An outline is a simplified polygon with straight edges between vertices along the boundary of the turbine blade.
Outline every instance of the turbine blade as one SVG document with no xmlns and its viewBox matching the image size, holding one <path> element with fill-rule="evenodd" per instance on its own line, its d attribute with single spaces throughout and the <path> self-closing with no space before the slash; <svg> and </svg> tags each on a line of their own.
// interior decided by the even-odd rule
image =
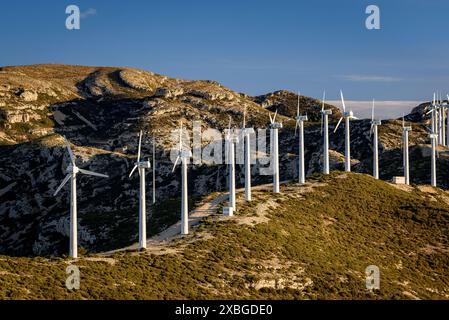
<svg viewBox="0 0 449 320">
<path fill-rule="evenodd" d="M 323 135 L 324 127 L 323 129 L 324 125 L 324 115 L 322 112 L 321 119 L 321 129 L 320 134 Z"/>
<path fill-rule="evenodd" d="M 72 151 L 69 143 L 65 136 L 64 135 L 64 139 L 66 146 L 66 147 L 68 151 L 70 159 L 73 165 L 75 165 L 75 158 Z"/>
<path fill-rule="evenodd" d="M 402 127 L 405 128 L 405 123 L 404 114 L 403 112 L 402 121 Z"/>
<path fill-rule="evenodd" d="M 343 108 L 344 113 L 346 109 L 346 108 L 344 99 L 342 90 L 340 90 L 341 99 Z"/>
<path fill-rule="evenodd" d="M 343 119 L 343 117 L 341 117 L 338 122 L 337 125 L 334 130 L 334 134 L 336 132 L 339 126 Z"/>
<path fill-rule="evenodd" d="M 134 172 L 138 167 L 136 164 L 131 171 L 129 175 L 130 178 Z"/>
<path fill-rule="evenodd" d="M 299 121 L 297 119 L 295 126 L 295 138 L 297 135 L 297 130 L 299 125 Z"/>
<path fill-rule="evenodd" d="M 244 108 L 243 123 L 243 128 L 246 128 L 246 113 L 247 107 L 246 104 Z"/>
<path fill-rule="evenodd" d="M 97 176 L 98 177 L 109 178 L 109 176 L 107 175 L 98 173 L 83 169 L 79 169 L 79 173 L 80 172 L 87 175 Z"/>
<path fill-rule="evenodd" d="M 300 93 L 298 90 L 297 97 L 297 117 L 299 117 L 300 101 Z"/>
<path fill-rule="evenodd" d="M 183 124 L 181 119 L 180 124 L 179 139 L 179 151 L 183 150 L 182 149 L 182 136 Z"/>
<path fill-rule="evenodd" d="M 272 124 L 273 123 L 273 119 L 272 118 L 271 113 L 269 113 L 270 123 Z"/>
<path fill-rule="evenodd" d="M 173 167 L 172 171 L 173 173 L 177 165 L 180 158 L 180 156 L 178 155 L 175 162 Z"/>
<path fill-rule="evenodd" d="M 324 89 L 323 94 L 322 105 L 322 109 L 320 110 L 324 111 L 325 100 L 326 92 Z"/>
<path fill-rule="evenodd" d="M 373 98 L 372 107 L 372 121 L 374 121 L 374 113 L 375 105 L 375 101 Z"/>
<path fill-rule="evenodd" d="M 278 111 L 277 109 L 276 109 L 273 119 L 273 124 L 275 122 Z"/>
<path fill-rule="evenodd" d="M 66 176 L 62 182 L 56 190 L 53 195 L 54 196 L 56 196 L 59 192 L 61 190 L 71 177 L 71 174 L 70 174 L 66 175 Z"/>
<path fill-rule="evenodd" d="M 141 161 L 140 160 L 141 154 L 141 149 L 142 135 L 142 131 L 141 129 L 139 136 L 138 154 L 137 162 Z"/>
</svg>

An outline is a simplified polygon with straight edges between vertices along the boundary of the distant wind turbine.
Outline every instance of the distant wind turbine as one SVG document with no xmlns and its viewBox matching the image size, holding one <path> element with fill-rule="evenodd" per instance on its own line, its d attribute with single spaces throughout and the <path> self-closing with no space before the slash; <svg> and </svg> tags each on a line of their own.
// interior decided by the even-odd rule
<svg viewBox="0 0 449 320">
<path fill-rule="evenodd" d="M 322 133 L 324 139 L 323 146 L 323 173 L 328 175 L 330 171 L 329 166 L 329 144 L 328 123 L 328 116 L 332 114 L 332 110 L 330 109 L 324 110 L 325 104 L 325 96 L 326 94 L 324 90 L 323 95 L 321 113 L 322 114 L 321 121 L 321 135 Z"/>
<path fill-rule="evenodd" d="M 238 143 L 238 138 L 235 134 L 231 132 L 231 125 L 232 119 L 229 115 L 229 121 L 228 130 L 226 136 L 226 140 L 228 147 L 228 156 L 229 176 L 228 180 L 229 186 L 229 205 L 227 213 L 231 217 L 236 209 L 236 203 L 235 170 L 235 144 Z"/>
<path fill-rule="evenodd" d="M 403 115 L 402 121 L 403 141 L 403 164 L 404 172 L 405 184 L 408 185 L 410 184 L 409 161 L 409 133 L 412 129 L 412 127 L 410 126 L 405 126 L 405 120 Z"/>
<path fill-rule="evenodd" d="M 141 161 L 141 153 L 142 135 L 142 131 L 140 131 L 139 138 L 138 150 L 137 161 L 134 166 L 129 175 L 130 178 L 137 168 L 140 178 L 140 183 L 139 206 L 139 246 L 138 244 L 139 249 L 146 249 L 146 221 L 147 217 L 146 212 L 146 197 L 145 170 L 151 168 L 150 162 L 145 160 Z"/>
<path fill-rule="evenodd" d="M 308 121 L 307 113 L 306 115 L 300 115 L 299 108 L 299 102 L 300 94 L 298 91 L 298 101 L 296 118 L 295 133 L 295 137 L 297 133 L 297 129 L 299 128 L 299 184 L 305 184 L 305 169 L 304 148 L 304 121 Z"/>
<path fill-rule="evenodd" d="M 446 126 L 446 146 L 448 146 L 449 148 L 449 95 L 447 95 L 447 100 L 445 108 L 446 110 L 446 121 L 447 119 Z"/>
<path fill-rule="evenodd" d="M 339 120 L 334 130 L 334 134 L 336 132 L 339 126 L 343 119 L 345 119 L 345 169 L 346 173 L 351 171 L 351 166 L 350 145 L 350 120 L 352 119 L 356 119 L 353 114 L 352 110 L 346 111 L 345 103 L 342 91 L 340 89 L 340 94 L 342 103 L 343 111 L 343 115 Z"/>
<path fill-rule="evenodd" d="M 279 173 L 279 155 L 278 134 L 278 130 L 282 128 L 282 123 L 276 121 L 277 109 L 273 117 L 269 113 L 270 121 L 270 125 L 271 147 L 272 149 L 271 153 L 272 157 L 273 173 L 273 193 L 280 193 L 280 189 L 279 182 L 280 184 Z"/>
<path fill-rule="evenodd" d="M 192 156 L 191 150 L 184 150 L 182 140 L 183 129 L 182 120 L 180 124 L 179 137 L 179 143 L 177 155 L 172 171 L 173 173 L 180 159 L 181 161 L 181 174 L 182 178 L 181 203 L 181 234 L 186 236 L 189 232 L 188 219 L 188 186 L 187 165 L 189 161 Z"/>
<path fill-rule="evenodd" d="M 244 162 L 245 184 L 245 201 L 251 201 L 252 197 L 251 190 L 251 156 L 250 135 L 254 133 L 254 128 L 246 128 L 246 113 L 247 109 L 246 104 L 244 110 L 243 123 L 243 127 L 241 133 L 243 137 L 244 149 Z"/>
<path fill-rule="evenodd" d="M 69 165 L 66 170 L 68 174 L 66 176 L 54 193 L 55 197 L 59 192 L 70 179 L 71 181 L 70 210 L 70 239 L 69 256 L 73 258 L 78 258 L 78 246 L 77 223 L 77 200 L 76 179 L 78 173 L 100 177 L 108 178 L 110 176 L 78 168 L 75 162 L 75 158 L 73 154 L 69 143 L 64 136 L 64 139 L 71 163 Z"/>
<path fill-rule="evenodd" d="M 374 135 L 373 140 L 373 176 L 375 179 L 379 179 L 379 166 L 378 145 L 378 126 L 381 125 L 381 120 L 375 120 L 374 117 L 375 101 L 373 98 L 371 123 L 370 136 L 373 132 Z"/>
</svg>

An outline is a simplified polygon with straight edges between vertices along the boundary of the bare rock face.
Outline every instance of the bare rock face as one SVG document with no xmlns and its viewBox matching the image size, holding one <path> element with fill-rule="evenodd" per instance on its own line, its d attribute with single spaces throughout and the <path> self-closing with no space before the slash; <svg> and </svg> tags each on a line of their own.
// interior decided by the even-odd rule
<svg viewBox="0 0 449 320">
<path fill-rule="evenodd" d="M 154 96 L 159 97 L 170 98 L 174 98 L 180 96 L 184 94 L 184 89 L 181 87 L 175 87 L 173 88 L 158 88 L 155 93 Z"/>
<path fill-rule="evenodd" d="M 36 92 L 24 90 L 20 95 L 20 96 L 25 102 L 29 102 L 36 101 L 38 98 L 38 94 Z"/>
<path fill-rule="evenodd" d="M 280 90 L 274 92 L 259 96 L 253 98 L 255 102 L 268 109 L 273 112 L 277 109 L 279 114 L 292 118 L 296 116 L 298 103 L 298 95 L 286 90 Z M 320 111 L 323 103 L 319 100 L 303 96 L 299 96 L 299 101 L 300 113 L 304 115 L 307 114 L 310 121 L 320 121 L 321 117 Z M 332 114 L 329 119 L 338 120 L 342 114 L 338 108 L 332 105 L 325 103 L 325 109 L 332 109 Z"/>
</svg>

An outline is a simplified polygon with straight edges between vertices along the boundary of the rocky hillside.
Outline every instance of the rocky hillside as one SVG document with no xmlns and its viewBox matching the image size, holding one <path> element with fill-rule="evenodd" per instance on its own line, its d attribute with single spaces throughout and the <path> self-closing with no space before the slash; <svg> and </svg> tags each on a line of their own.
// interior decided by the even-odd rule
<svg viewBox="0 0 449 320">
<path fill-rule="evenodd" d="M 136 253 L 123 252 L 110 255 L 88 255 L 74 262 L 81 270 L 80 290 L 68 291 L 65 286 L 68 259 L 58 258 L 15 258 L 0 256 L 0 299 L 266 299 L 449 299 L 449 233 L 449 193 L 440 189 L 422 186 L 400 187 L 376 180 L 367 175 L 334 172 L 329 176 L 314 175 L 304 187 L 293 184 L 282 185 L 280 194 L 274 195 L 267 189 L 254 190 L 254 201 L 246 204 L 241 193 L 237 197 L 238 214 L 230 218 L 215 213 L 207 217 L 187 237 L 177 238 L 163 246 L 151 245 L 146 252 Z M 366 290 L 365 267 L 376 264 L 380 271 L 380 290 Z"/>
<path fill-rule="evenodd" d="M 203 131 L 209 128 L 222 130 L 228 126 L 228 116 L 232 117 L 234 126 L 241 126 L 245 106 L 248 111 L 248 123 L 256 128 L 266 128 L 269 121 L 268 113 L 278 108 L 284 127 L 280 133 L 281 180 L 297 179 L 297 140 L 294 131 L 297 96 L 285 90 L 257 97 L 237 93 L 214 81 L 195 81 L 170 78 L 146 71 L 126 68 L 91 67 L 56 65 L 35 65 L 0 68 L 0 253 L 11 255 L 37 255 L 66 253 L 69 217 L 68 187 L 55 198 L 52 194 L 65 175 L 68 159 L 63 143 L 62 135 L 66 136 L 73 147 L 79 167 L 109 174 L 110 179 L 104 179 L 80 176 L 78 195 L 80 245 L 89 251 L 94 252 L 132 243 L 137 238 L 138 177 L 128 178 L 137 150 L 137 137 L 140 130 L 145 132 L 143 151 L 145 158 L 151 154 L 153 136 L 156 140 L 157 175 L 156 180 L 158 203 L 173 201 L 174 210 L 169 212 L 152 208 L 149 218 L 160 217 L 150 234 L 162 229 L 178 218 L 176 199 L 179 195 L 180 179 L 179 172 L 172 173 L 168 150 L 174 145 L 170 135 L 182 119 L 191 135 L 193 121 L 201 120 Z M 427 118 L 419 108 L 415 113 L 422 116 L 407 118 L 414 123 L 410 137 L 412 183 L 429 183 L 430 171 L 429 143 L 425 129 Z M 380 167 L 382 180 L 402 173 L 400 120 L 384 121 L 380 129 Z M 300 113 L 307 113 L 311 119 L 306 125 L 306 172 L 310 175 L 321 170 L 320 101 L 307 97 L 300 97 Z M 189 194 L 197 196 L 226 189 L 226 165 L 189 165 Z M 371 140 L 369 136 L 369 120 L 358 120 L 351 123 L 353 169 L 358 172 L 371 172 Z M 339 115 L 338 108 L 327 105 L 335 111 L 330 125 L 331 169 L 342 169 L 344 148 L 343 126 L 334 135 L 333 130 Z M 445 188 L 449 187 L 445 171 L 448 167 L 446 150 L 442 148 L 438 162 L 438 184 Z M 259 175 L 260 164 L 252 166 L 253 184 L 270 182 L 270 177 Z M 243 171 L 237 165 L 237 186 L 243 185 Z M 147 180 L 151 189 L 150 174 Z"/>
</svg>

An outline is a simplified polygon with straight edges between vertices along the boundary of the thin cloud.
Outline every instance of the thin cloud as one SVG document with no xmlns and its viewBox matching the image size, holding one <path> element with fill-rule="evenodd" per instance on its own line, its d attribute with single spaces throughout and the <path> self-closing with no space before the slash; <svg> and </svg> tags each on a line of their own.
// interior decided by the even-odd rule
<svg viewBox="0 0 449 320">
<path fill-rule="evenodd" d="M 400 81 L 403 79 L 394 77 L 386 76 L 365 75 L 344 75 L 339 77 L 343 79 L 344 80 L 348 81 L 361 82 L 395 82 Z"/>
<path fill-rule="evenodd" d="M 95 16 L 97 14 L 97 10 L 94 8 L 88 8 L 90 9 L 85 10 L 87 11 L 81 12 L 80 17 L 83 18 L 87 18 L 91 16 Z"/>
</svg>

